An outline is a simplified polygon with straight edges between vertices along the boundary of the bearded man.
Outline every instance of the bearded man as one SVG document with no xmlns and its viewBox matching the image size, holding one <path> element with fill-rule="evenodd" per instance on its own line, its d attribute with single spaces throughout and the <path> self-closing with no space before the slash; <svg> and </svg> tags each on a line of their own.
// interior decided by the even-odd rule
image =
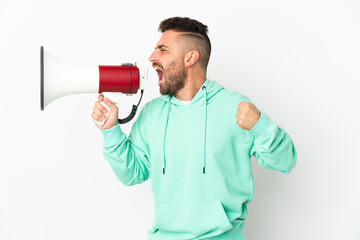
<svg viewBox="0 0 360 240">
<path fill-rule="evenodd" d="M 128 137 L 122 132 L 118 122 L 118 109 L 112 102 L 100 95 L 95 105 L 92 117 L 95 121 L 103 121 L 108 110 L 99 102 L 103 101 L 111 108 L 105 125 L 99 127 L 104 137 L 104 157 L 110 164 L 119 180 L 126 185 L 140 184 L 151 177 L 155 203 L 155 216 L 153 227 L 148 233 L 148 239 L 159 240 L 183 239 L 240 240 L 245 239 L 243 229 L 248 212 L 247 205 L 252 199 L 254 194 L 254 185 L 250 157 L 255 156 L 263 167 L 286 173 L 290 172 L 296 164 L 296 151 L 292 141 L 288 134 L 264 113 L 256 108 L 246 96 L 235 91 L 227 90 L 216 82 L 208 79 L 206 73 L 211 51 L 211 44 L 207 34 L 207 26 L 194 19 L 175 17 L 161 21 L 159 28 L 162 35 L 149 59 L 158 74 L 161 97 L 154 99 L 145 105 L 134 124 Z"/>
</svg>

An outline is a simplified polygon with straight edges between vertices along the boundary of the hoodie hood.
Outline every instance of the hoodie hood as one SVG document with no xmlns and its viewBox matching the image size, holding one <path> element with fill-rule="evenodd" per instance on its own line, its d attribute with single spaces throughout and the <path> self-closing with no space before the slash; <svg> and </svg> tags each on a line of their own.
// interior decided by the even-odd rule
<svg viewBox="0 0 360 240">
<path fill-rule="evenodd" d="M 178 100 L 177 98 L 170 95 L 164 95 L 160 97 L 168 104 L 166 122 L 164 131 L 163 144 L 163 167 L 162 171 L 164 175 L 166 171 L 166 155 L 165 157 L 166 149 L 166 137 L 170 114 L 172 106 L 182 106 L 191 107 L 191 106 L 203 104 L 203 133 L 203 167 L 202 171 L 204 175 L 206 172 L 206 148 L 207 116 L 207 106 L 211 99 L 224 88 L 216 82 L 206 79 L 204 83 L 199 90 L 192 100 L 189 105 L 185 105 L 182 101 Z"/>
<path fill-rule="evenodd" d="M 204 97 L 203 91 L 202 91 L 205 86 L 206 89 L 206 100 L 208 103 L 211 99 L 213 97 L 219 92 L 224 89 L 224 87 L 214 81 L 210 81 L 209 79 L 206 79 L 204 83 L 197 93 L 191 101 L 190 105 L 197 104 L 201 104 Z M 178 106 L 186 106 L 184 103 L 171 95 L 161 95 L 161 99 L 167 102 L 169 102 L 173 105 Z"/>
</svg>

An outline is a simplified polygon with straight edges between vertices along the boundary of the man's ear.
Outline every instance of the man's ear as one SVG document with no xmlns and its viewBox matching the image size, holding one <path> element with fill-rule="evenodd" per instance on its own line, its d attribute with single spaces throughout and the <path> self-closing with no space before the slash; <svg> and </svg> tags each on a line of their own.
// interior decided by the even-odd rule
<svg viewBox="0 0 360 240">
<path fill-rule="evenodd" d="M 199 52 L 195 50 L 191 51 L 190 51 L 185 54 L 184 62 L 185 66 L 186 67 L 190 67 L 194 65 L 199 59 Z"/>
</svg>

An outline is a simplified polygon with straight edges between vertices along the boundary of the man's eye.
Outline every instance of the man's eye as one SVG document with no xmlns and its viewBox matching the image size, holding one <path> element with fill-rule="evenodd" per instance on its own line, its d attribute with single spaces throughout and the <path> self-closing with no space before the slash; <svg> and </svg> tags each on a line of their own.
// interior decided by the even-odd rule
<svg viewBox="0 0 360 240">
<path fill-rule="evenodd" d="M 161 52 L 167 51 L 164 49 L 160 49 Z"/>
</svg>

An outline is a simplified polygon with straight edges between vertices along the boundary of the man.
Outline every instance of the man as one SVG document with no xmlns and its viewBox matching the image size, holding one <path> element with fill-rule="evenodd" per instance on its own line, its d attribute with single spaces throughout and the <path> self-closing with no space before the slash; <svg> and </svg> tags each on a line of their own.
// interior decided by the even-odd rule
<svg viewBox="0 0 360 240">
<path fill-rule="evenodd" d="M 247 213 L 247 203 L 253 199 L 254 187 L 250 158 L 253 154 L 263 167 L 287 173 L 296 165 L 296 151 L 288 134 L 251 103 L 247 97 L 234 91 L 226 90 L 219 84 L 206 78 L 206 72 L 211 50 L 211 45 L 207 33 L 207 26 L 193 19 L 176 17 L 162 21 L 158 29 L 163 33 L 152 54 L 149 58 L 158 74 L 161 97 L 154 99 L 144 106 L 128 137 L 121 130 L 117 122 L 118 108 L 111 102 L 100 95 L 92 113 L 92 118 L 97 121 L 104 119 L 107 111 L 99 102 L 104 101 L 111 109 L 104 127 L 100 127 L 104 137 L 104 155 L 120 181 L 127 185 L 139 184 L 152 177 L 152 187 L 155 199 L 155 217 L 153 227 L 148 234 L 149 239 L 214 239 L 238 240 L 245 239 L 242 231 Z"/>
</svg>

